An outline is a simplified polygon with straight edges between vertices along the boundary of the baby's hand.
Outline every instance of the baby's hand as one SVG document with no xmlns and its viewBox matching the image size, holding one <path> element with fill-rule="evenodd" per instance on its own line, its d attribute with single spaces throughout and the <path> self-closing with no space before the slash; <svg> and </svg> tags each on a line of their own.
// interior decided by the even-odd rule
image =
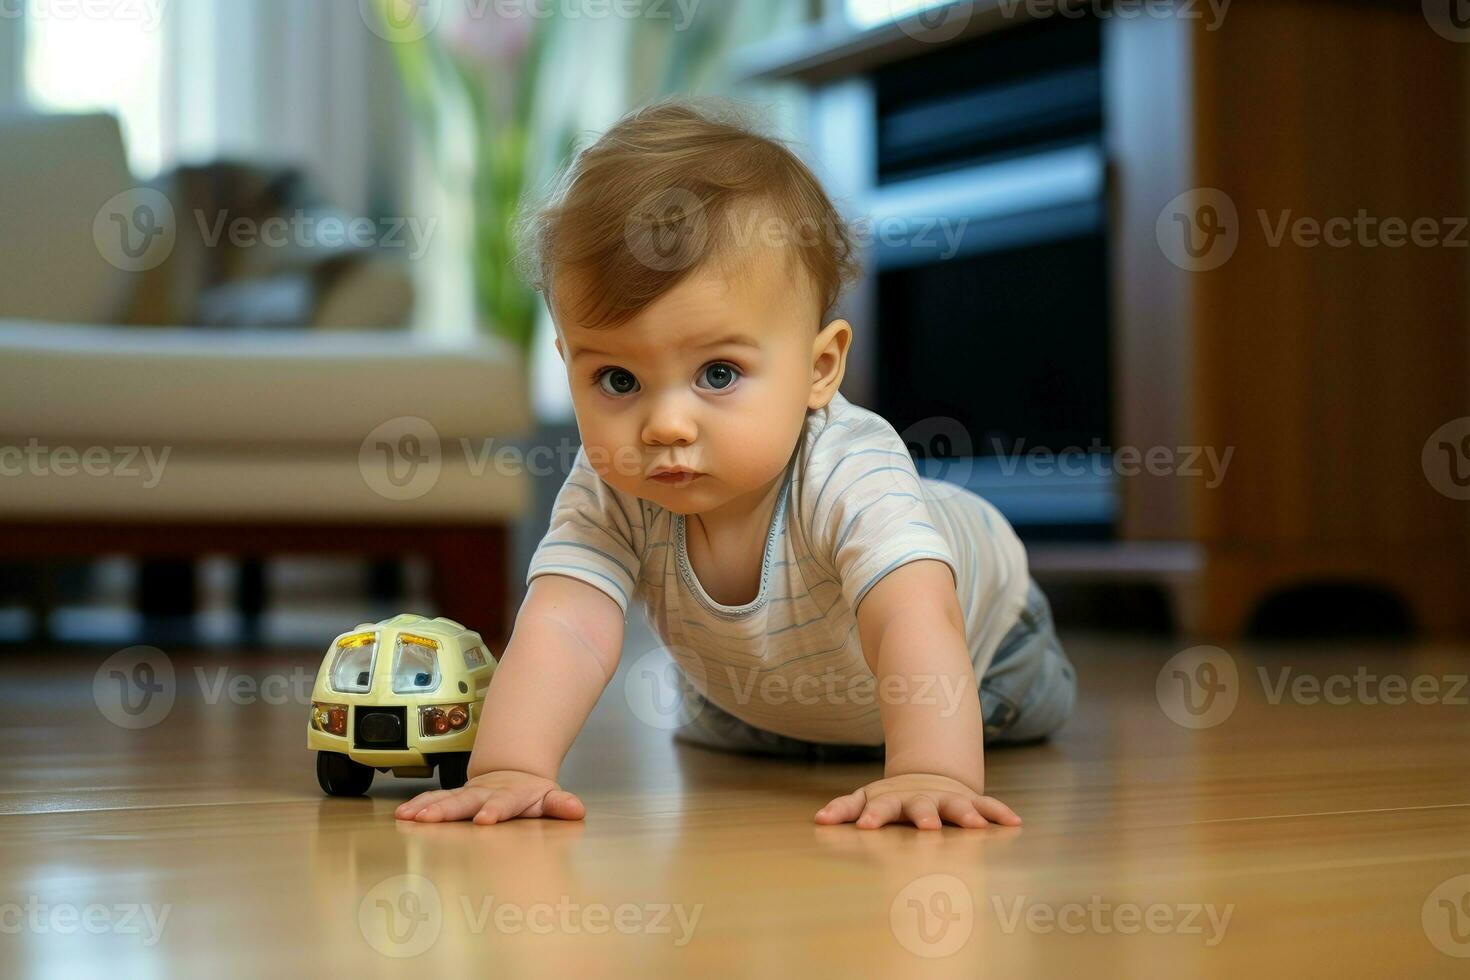
<svg viewBox="0 0 1470 980">
<path fill-rule="evenodd" d="M 518 817 L 532 818 L 543 817 L 580 821 L 585 815 L 585 805 L 573 794 L 563 790 L 554 781 L 526 772 L 502 770 L 480 774 L 469 780 L 460 789 L 425 792 L 400 805 L 395 812 L 397 819 L 421 822 L 436 822 L 472 819 L 475 824 L 488 825 Z"/>
<path fill-rule="evenodd" d="M 835 798 L 814 815 L 817 824 L 835 824 L 855 822 L 859 828 L 874 829 L 889 823 L 908 822 L 920 829 L 940 829 L 943 820 L 963 827 L 983 827 L 992 822 L 1008 826 L 1018 826 L 1022 821 L 1009 807 L 994 798 L 977 794 L 963 783 L 946 776 L 912 773 L 877 780 L 847 795 Z"/>
</svg>

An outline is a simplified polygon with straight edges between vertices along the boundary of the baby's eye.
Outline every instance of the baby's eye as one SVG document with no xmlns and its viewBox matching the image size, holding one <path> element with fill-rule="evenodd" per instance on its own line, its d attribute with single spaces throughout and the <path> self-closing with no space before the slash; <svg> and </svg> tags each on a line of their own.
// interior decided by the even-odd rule
<svg viewBox="0 0 1470 980">
<path fill-rule="evenodd" d="M 625 369 L 614 367 L 605 369 L 598 373 L 597 382 L 604 392 L 613 396 L 620 396 L 628 394 L 638 389 L 638 383 L 633 374 Z"/>
<path fill-rule="evenodd" d="M 739 369 L 733 365 L 726 362 L 715 362 L 703 368 L 700 378 L 707 383 L 700 386 L 718 390 L 728 388 L 740 375 Z"/>
</svg>

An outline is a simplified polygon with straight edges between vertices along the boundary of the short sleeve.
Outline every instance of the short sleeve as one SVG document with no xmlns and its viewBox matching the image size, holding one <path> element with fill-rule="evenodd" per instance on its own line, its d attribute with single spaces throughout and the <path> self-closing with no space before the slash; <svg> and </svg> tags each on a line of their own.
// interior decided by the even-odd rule
<svg viewBox="0 0 1470 980">
<path fill-rule="evenodd" d="M 603 591 L 617 603 L 626 617 L 639 574 L 645 532 L 639 499 L 618 492 L 602 480 L 588 461 L 584 447 L 579 449 L 570 472 L 554 502 L 549 527 L 532 556 L 527 573 L 527 583 L 539 575 L 554 573 L 578 579 Z"/>
<path fill-rule="evenodd" d="M 847 424 L 828 427 L 811 446 L 807 480 L 810 501 L 803 508 L 811 530 L 811 539 L 840 581 L 842 592 L 853 611 L 869 590 L 888 573 L 908 562 L 926 558 L 944 561 L 958 582 L 958 569 L 952 547 L 935 524 L 931 506 L 912 459 L 897 432 L 884 418 L 864 411 Z"/>
</svg>

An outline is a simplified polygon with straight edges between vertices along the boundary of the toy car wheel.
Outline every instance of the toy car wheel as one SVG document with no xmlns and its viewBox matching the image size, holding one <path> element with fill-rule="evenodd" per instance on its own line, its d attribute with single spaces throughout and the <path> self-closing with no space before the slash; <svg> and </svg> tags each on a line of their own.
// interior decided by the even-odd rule
<svg viewBox="0 0 1470 980">
<path fill-rule="evenodd" d="M 319 751 L 317 755 L 317 773 L 319 784 L 324 792 L 333 796 L 362 796 L 370 788 L 374 774 L 374 768 L 355 762 L 342 753 Z"/>
<path fill-rule="evenodd" d="M 439 756 L 438 762 L 440 786 L 446 790 L 461 788 L 467 780 L 467 768 L 471 753 L 447 753 Z"/>
</svg>

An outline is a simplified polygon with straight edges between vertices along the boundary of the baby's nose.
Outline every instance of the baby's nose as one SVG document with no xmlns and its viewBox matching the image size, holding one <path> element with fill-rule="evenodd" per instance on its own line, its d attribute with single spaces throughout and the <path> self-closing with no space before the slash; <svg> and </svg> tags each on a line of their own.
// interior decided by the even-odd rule
<svg viewBox="0 0 1470 980">
<path fill-rule="evenodd" d="M 697 428 L 692 415 L 675 403 L 670 402 L 656 406 L 646 419 L 642 435 L 645 443 L 653 445 L 687 445 L 692 443 L 697 434 Z"/>
</svg>

